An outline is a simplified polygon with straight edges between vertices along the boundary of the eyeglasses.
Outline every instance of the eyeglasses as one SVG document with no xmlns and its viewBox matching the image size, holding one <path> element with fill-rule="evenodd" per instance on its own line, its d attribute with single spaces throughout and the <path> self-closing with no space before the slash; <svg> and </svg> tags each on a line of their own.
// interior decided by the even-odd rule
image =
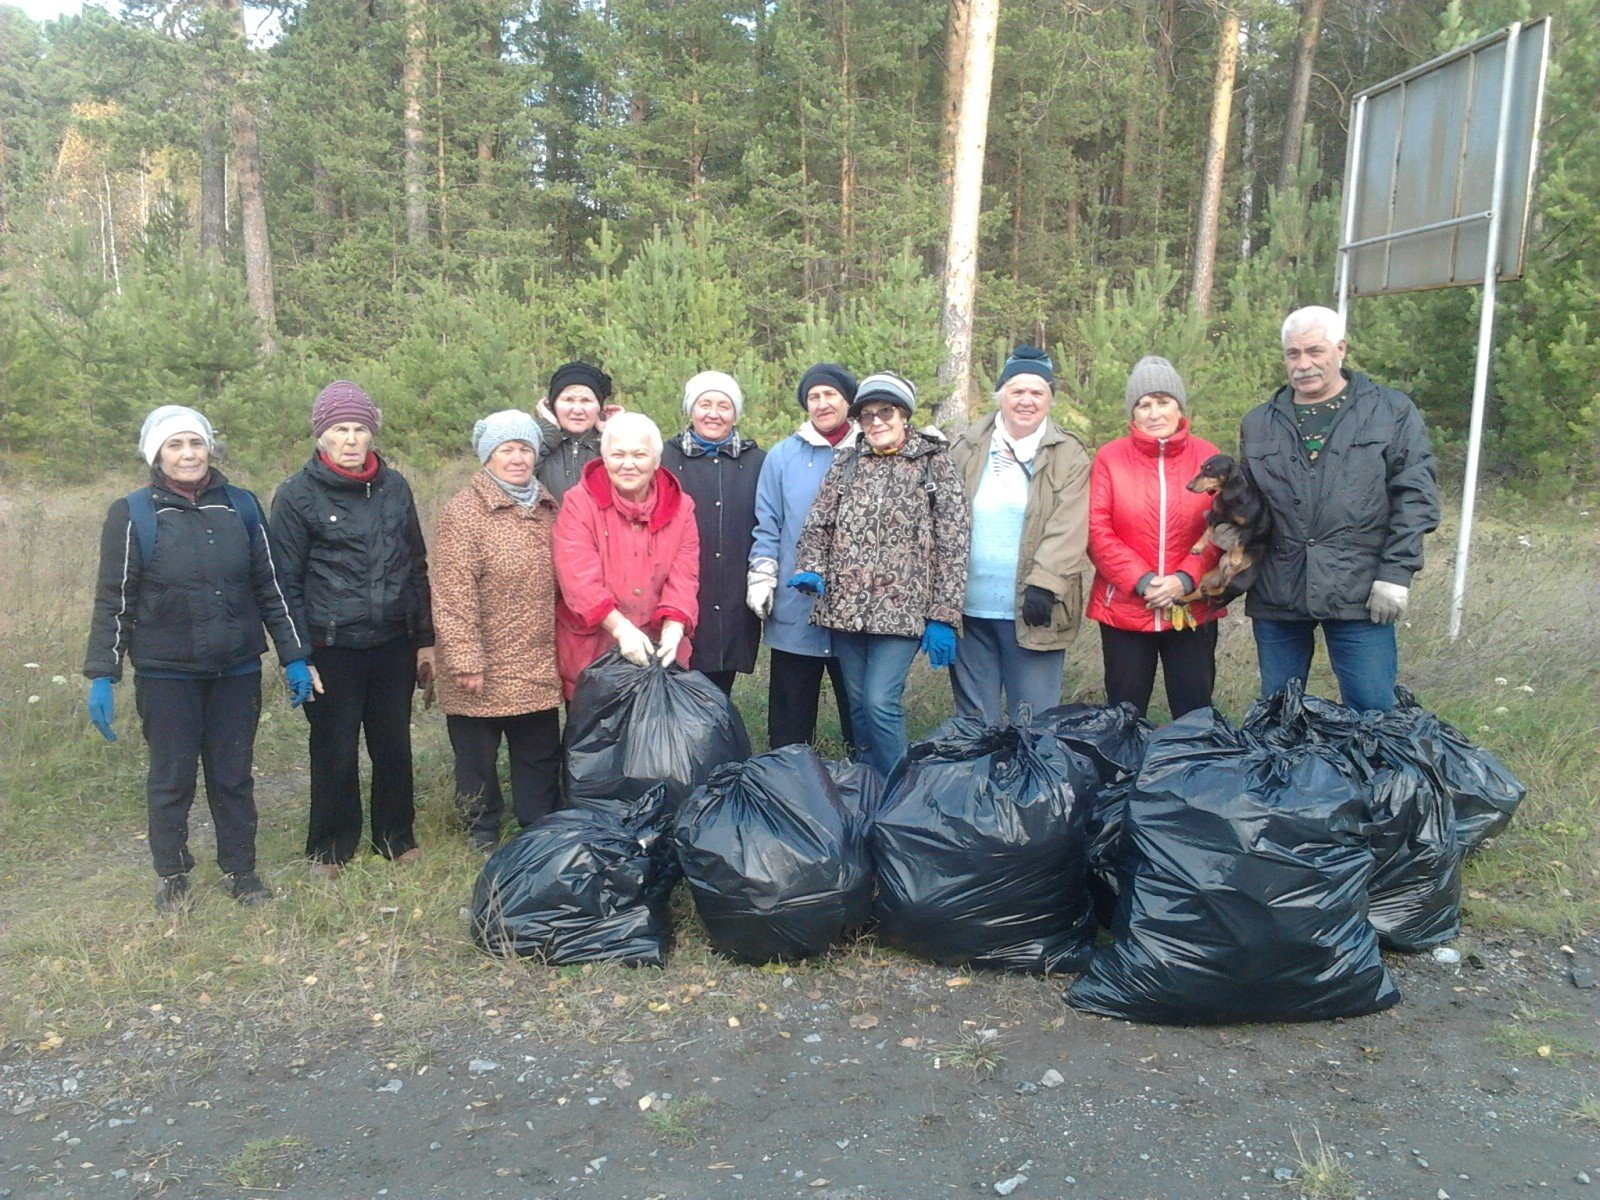
<svg viewBox="0 0 1600 1200">
<path fill-rule="evenodd" d="M 900 410 L 896 407 L 891 405 L 869 410 L 863 408 L 858 415 L 859 422 L 864 427 L 877 424 L 889 425 Z"/>
</svg>

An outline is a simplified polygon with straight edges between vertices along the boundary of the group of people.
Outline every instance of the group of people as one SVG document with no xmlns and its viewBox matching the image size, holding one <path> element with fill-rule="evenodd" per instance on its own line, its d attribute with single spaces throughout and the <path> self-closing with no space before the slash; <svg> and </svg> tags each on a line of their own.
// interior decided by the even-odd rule
<svg viewBox="0 0 1600 1200">
<path fill-rule="evenodd" d="M 112 504 L 102 533 L 101 568 L 87 662 L 92 722 L 112 739 L 113 685 L 128 657 L 150 760 L 147 794 L 159 909 L 181 906 L 188 893 L 187 819 L 202 764 L 227 892 L 249 904 L 272 895 L 255 871 L 251 751 L 261 702 L 260 657 L 272 636 L 293 703 L 309 717 L 310 813 L 305 851 L 315 877 L 334 878 L 362 846 L 359 739 L 372 757 L 369 845 L 397 863 L 418 858 L 409 742 L 413 690 L 437 692 L 455 755 L 455 788 L 474 848 L 493 850 L 507 818 L 497 768 L 501 740 L 509 747 L 512 814 L 525 830 L 559 805 L 561 708 L 585 667 L 612 649 L 642 668 L 675 664 L 702 671 L 727 693 L 769 645 L 768 732 L 772 747 L 815 740 L 822 678 L 831 680 L 845 743 L 885 776 L 906 752 L 903 692 L 916 655 L 949 672 L 955 708 L 993 723 L 1060 704 L 1065 653 L 1085 614 L 1099 624 L 1107 701 L 1147 709 L 1160 665 L 1172 716 L 1211 704 L 1220 605 L 1195 593 L 1220 551 L 1204 537 L 1211 496 L 1185 487 L 1216 448 L 1192 431 L 1186 383 L 1167 359 L 1143 358 L 1126 381 L 1128 432 L 1093 453 L 1051 418 L 1055 368 L 1044 351 L 1018 345 L 999 375 L 992 411 L 953 439 L 917 423 L 916 385 L 887 370 L 858 379 L 841 365 L 820 362 L 803 373 L 795 397 L 804 416 L 793 434 L 766 452 L 739 431 L 745 396 L 730 374 L 704 370 L 683 387 L 683 429 L 668 441 L 650 418 L 612 403 L 612 379 L 587 362 L 559 367 L 535 412 L 497 411 L 477 422 L 470 437 L 481 468 L 439 514 L 431 565 L 409 485 L 373 448 L 382 414 L 353 382 L 330 383 L 312 404 L 312 460 L 277 489 L 269 515 L 217 471 L 215 434 L 200 412 L 168 404 L 149 414 L 139 437 L 151 483 Z M 1438 513 L 1431 448 L 1411 400 L 1344 368 L 1344 322 L 1329 309 L 1295 311 L 1282 327 L 1288 385 L 1244 418 L 1240 454 L 1273 517 L 1274 535 L 1248 593 L 1265 695 L 1308 673 L 1318 626 L 1347 705 L 1391 708 L 1397 667 L 1394 627 Z"/>
</svg>

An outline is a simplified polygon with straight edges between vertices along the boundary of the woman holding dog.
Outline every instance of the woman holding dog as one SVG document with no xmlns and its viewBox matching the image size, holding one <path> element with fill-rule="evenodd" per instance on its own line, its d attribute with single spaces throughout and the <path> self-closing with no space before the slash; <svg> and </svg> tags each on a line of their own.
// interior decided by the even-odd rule
<svg viewBox="0 0 1600 1200">
<path fill-rule="evenodd" d="M 1202 601 L 1180 603 L 1218 558 L 1218 550 L 1209 544 L 1198 554 L 1191 552 L 1204 533 L 1211 495 L 1190 492 L 1186 486 L 1217 447 L 1190 432 L 1185 383 L 1170 361 L 1155 356 L 1143 358 L 1131 371 L 1125 390 L 1130 432 L 1098 449 L 1091 469 L 1088 555 L 1095 569 L 1087 615 L 1100 623 L 1107 704 L 1131 702 L 1144 716 L 1153 690 L 1157 663 L 1161 665 L 1172 718 L 1210 704 L 1215 677 L 1216 623 L 1226 610 Z"/>
</svg>

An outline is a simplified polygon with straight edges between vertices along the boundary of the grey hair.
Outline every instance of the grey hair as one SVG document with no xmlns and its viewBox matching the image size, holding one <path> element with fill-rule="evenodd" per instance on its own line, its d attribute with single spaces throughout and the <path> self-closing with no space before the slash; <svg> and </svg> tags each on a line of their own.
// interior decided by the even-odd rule
<svg viewBox="0 0 1600 1200">
<path fill-rule="evenodd" d="M 618 440 L 628 437 L 638 437 L 643 439 L 657 460 L 661 458 L 664 442 L 657 424 L 643 413 L 630 411 L 617 414 L 608 419 L 601 434 L 600 445 L 602 455 Z"/>
<path fill-rule="evenodd" d="M 1331 344 L 1346 340 L 1346 320 L 1340 313 L 1323 306 L 1306 306 L 1291 312 L 1282 324 L 1281 341 L 1285 346 L 1292 337 L 1304 335 L 1316 329 L 1321 329 Z"/>
</svg>

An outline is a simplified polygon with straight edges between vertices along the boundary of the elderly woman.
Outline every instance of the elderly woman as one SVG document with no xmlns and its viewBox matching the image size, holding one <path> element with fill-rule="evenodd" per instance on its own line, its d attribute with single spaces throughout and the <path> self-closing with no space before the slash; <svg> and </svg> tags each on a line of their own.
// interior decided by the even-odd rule
<svg viewBox="0 0 1600 1200">
<path fill-rule="evenodd" d="M 561 756 L 558 711 L 562 693 L 555 652 L 555 585 L 551 543 L 557 505 L 534 477 L 542 436 L 534 419 L 525 412 L 506 409 L 476 422 L 471 440 L 483 469 L 442 509 L 435 534 L 432 589 L 439 696 L 454 753 L 457 800 L 467 821 L 470 844 L 481 853 L 491 853 L 498 842 L 505 812 L 497 765 L 502 737 L 508 746 L 513 811 L 521 829 L 528 829 L 558 806 Z"/>
<path fill-rule="evenodd" d="M 581 672 L 614 645 L 628 661 L 644 667 L 653 657 L 664 664 L 688 665 L 692 648 L 689 637 L 698 617 L 699 540 L 693 503 L 670 472 L 660 471 L 663 442 L 657 425 L 643 414 L 623 413 L 609 419 L 601 439 L 602 458 L 585 466 L 579 485 L 568 492 L 554 526 L 553 555 L 560 595 L 556 615 L 557 660 L 565 697 L 570 700 Z"/>
<path fill-rule="evenodd" d="M 825 669 L 833 685 L 845 744 L 854 745 L 847 693 L 829 631 L 809 623 L 815 600 L 808 594 L 776 585 L 793 575 L 801 530 L 836 454 L 850 453 L 855 447 L 858 430 L 847 414 L 858 390 L 855 376 L 837 364 L 823 363 L 810 367 L 799 380 L 798 401 L 808 418 L 766 457 L 757 486 L 755 531 L 749 555 L 746 594 L 748 608 L 765 621 L 765 639 L 770 649 L 768 724 L 771 748 L 814 741 L 821 681 Z"/>
<path fill-rule="evenodd" d="M 796 556 L 796 571 L 787 585 L 818 597 L 810 621 L 830 631 L 846 682 L 856 743 L 865 760 L 886 777 L 905 754 L 906 738 L 902 698 L 909 667 L 920 648 L 935 668 L 953 663 L 965 589 L 969 528 L 960 479 L 940 436 L 910 427 L 917 400 L 913 384 L 887 371 L 863 379 L 848 413 L 860 423 L 861 441 L 854 450 L 837 455 L 803 527 Z"/>
<path fill-rule="evenodd" d="M 1087 615 L 1100 623 L 1107 702 L 1131 702 L 1143 716 L 1151 698 L 1158 659 L 1162 667 L 1170 712 L 1174 719 L 1212 702 L 1218 622 L 1225 610 L 1198 600 L 1186 606 L 1177 603 L 1218 560 L 1218 551 L 1208 543 L 1202 555 L 1191 553 L 1205 529 L 1211 496 L 1188 491 L 1186 485 L 1217 447 L 1190 433 L 1185 383 L 1170 361 L 1148 356 L 1135 365 L 1125 388 L 1130 433 L 1101 447 L 1094 458 L 1090 487 L 1089 554 L 1095 569 Z"/>
<path fill-rule="evenodd" d="M 150 756 L 146 786 L 149 845 L 158 879 L 156 909 L 171 912 L 186 903 L 194 860 L 188 848 L 188 818 L 196 790 L 197 762 L 203 765 L 225 891 L 243 904 L 259 904 L 273 895 L 255 872 L 256 813 L 251 762 L 260 707 L 263 624 L 274 641 L 296 707 L 312 694 L 309 648 L 277 581 L 278 569 L 255 496 L 230 484 L 213 466 L 216 443 L 209 420 L 191 408 L 167 404 L 150 412 L 141 429 L 140 448 L 151 471 L 149 484 L 112 503 L 102 530 L 99 573 L 84 673 L 90 680 L 90 720 L 106 739 L 115 742 L 113 685 L 121 676 L 124 655 L 134 664 L 136 702 Z"/>
<path fill-rule="evenodd" d="M 1052 359 L 1034 346 L 1018 345 L 1006 363 L 998 380 L 995 411 L 967 429 L 950 454 L 963 478 L 972 531 L 963 613 L 963 629 L 951 678 L 957 711 L 982 717 L 989 724 L 1018 720 L 1024 705 L 1036 714 L 1060 703 L 1065 652 L 1080 624 L 1087 535 L 1089 455 L 1080 441 L 1049 418 L 1054 383 Z"/>
<path fill-rule="evenodd" d="M 543 439 L 536 476 L 559 506 L 568 490 L 577 483 L 585 466 L 600 457 L 600 435 L 607 417 L 621 409 L 609 403 L 613 388 L 612 378 L 598 368 L 581 360 L 559 366 L 551 376 L 545 398 L 540 402 L 537 413 Z"/>
<path fill-rule="evenodd" d="M 752 672 L 760 642 L 760 621 L 746 606 L 746 575 L 756 518 L 756 489 L 766 453 L 736 430 L 745 400 L 734 377 L 714 370 L 694 375 L 684 387 L 683 409 L 690 426 L 663 449 L 662 466 L 676 477 L 684 492 L 693 500 L 700 545 L 699 591 L 700 613 L 690 667 L 707 675 L 725 693 L 731 693 L 736 674 Z"/>
<path fill-rule="evenodd" d="M 363 733 L 371 762 L 370 843 L 379 855 L 396 862 L 420 858 L 414 831 L 414 792 L 410 735 L 411 693 L 431 680 L 434 642 L 425 546 L 410 486 L 373 449 L 381 415 L 364 389 L 346 380 L 324 387 L 312 406 L 311 421 L 316 448 L 308 464 L 281 485 L 273 500 L 271 529 L 282 558 L 281 582 L 292 607 L 302 611 L 314 650 L 319 695 L 305 709 L 309 721 L 310 811 L 306 849 L 314 878 L 335 878 L 360 845 L 363 826 L 358 754 Z"/>
</svg>

